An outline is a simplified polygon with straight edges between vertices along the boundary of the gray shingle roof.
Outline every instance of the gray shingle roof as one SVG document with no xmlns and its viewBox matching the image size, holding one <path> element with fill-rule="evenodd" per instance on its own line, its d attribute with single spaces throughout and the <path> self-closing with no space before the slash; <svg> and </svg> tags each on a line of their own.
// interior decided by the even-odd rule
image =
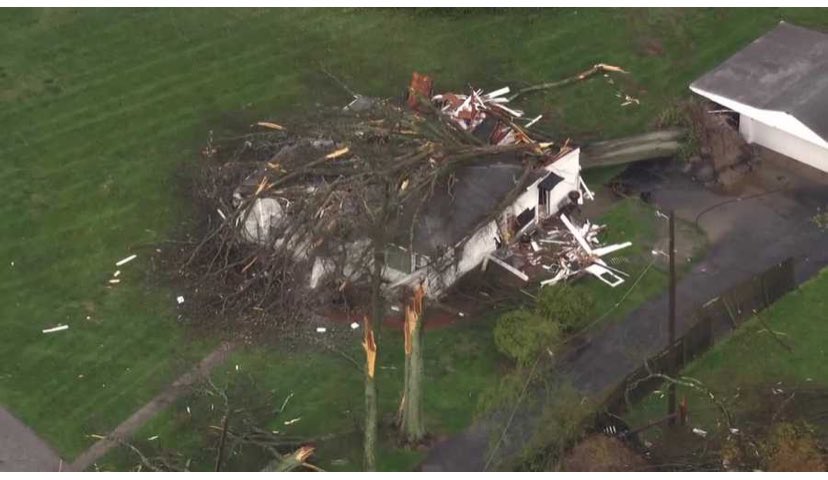
<svg viewBox="0 0 828 480">
<path fill-rule="evenodd" d="M 785 112 L 795 117 L 822 138 L 828 140 L 828 34 L 781 22 L 776 27 L 691 84 L 691 87 L 732 99 L 755 108 Z"/>
</svg>

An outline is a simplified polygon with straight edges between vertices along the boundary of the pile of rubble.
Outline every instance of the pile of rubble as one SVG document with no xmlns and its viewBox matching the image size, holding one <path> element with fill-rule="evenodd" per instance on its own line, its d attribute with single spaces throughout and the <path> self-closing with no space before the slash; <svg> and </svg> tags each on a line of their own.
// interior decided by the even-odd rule
<svg viewBox="0 0 828 480">
<path fill-rule="evenodd" d="M 631 246 L 630 242 L 602 246 L 597 235 L 605 230 L 607 226 L 593 224 L 588 220 L 580 227 L 573 224 L 566 214 L 562 213 L 555 222 L 539 227 L 522 241 L 496 253 L 491 259 L 525 281 L 535 278 L 543 278 L 539 281 L 541 286 L 553 285 L 570 278 L 575 278 L 585 274 L 591 274 L 609 286 L 614 288 L 623 283 L 628 274 L 608 264 L 602 257 Z"/>
</svg>

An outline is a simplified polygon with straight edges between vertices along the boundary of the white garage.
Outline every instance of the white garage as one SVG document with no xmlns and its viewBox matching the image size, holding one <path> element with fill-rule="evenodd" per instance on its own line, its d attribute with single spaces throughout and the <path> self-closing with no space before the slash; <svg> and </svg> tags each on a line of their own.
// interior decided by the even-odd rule
<svg viewBox="0 0 828 480">
<path fill-rule="evenodd" d="M 746 141 L 763 146 L 828 173 L 828 76 L 828 34 L 782 22 L 773 29 L 691 84 L 691 91 L 739 114 L 739 129 Z"/>
</svg>

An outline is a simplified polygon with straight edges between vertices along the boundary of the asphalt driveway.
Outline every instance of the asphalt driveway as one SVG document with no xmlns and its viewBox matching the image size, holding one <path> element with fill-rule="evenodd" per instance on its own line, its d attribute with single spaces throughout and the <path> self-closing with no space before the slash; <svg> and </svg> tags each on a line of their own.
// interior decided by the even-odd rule
<svg viewBox="0 0 828 480">
<path fill-rule="evenodd" d="M 799 168 L 771 154 L 760 169 L 743 182 L 735 192 L 717 193 L 700 185 L 680 172 L 676 165 L 665 162 L 640 165 L 628 170 L 623 177 L 633 189 L 652 193 L 652 201 L 662 210 L 674 209 L 680 218 L 697 223 L 707 234 L 710 246 L 705 255 L 678 283 L 677 332 L 679 336 L 690 327 L 690 314 L 709 300 L 739 283 L 789 257 L 795 258 L 797 283 L 806 280 L 828 264 L 828 231 L 819 228 L 812 220 L 818 209 L 828 207 L 828 180 L 825 176 Z M 666 292 L 631 313 L 622 321 L 616 322 L 589 336 L 585 345 L 563 357 L 556 369 L 585 396 L 597 398 L 614 387 L 646 359 L 666 347 L 668 300 Z M 435 445 L 422 465 L 424 471 L 481 471 L 486 467 L 491 445 L 499 439 L 510 412 L 499 412 L 472 425 L 468 430 Z M 532 435 L 537 414 L 529 409 L 518 409 L 500 443 L 499 454 L 517 453 Z"/>
</svg>

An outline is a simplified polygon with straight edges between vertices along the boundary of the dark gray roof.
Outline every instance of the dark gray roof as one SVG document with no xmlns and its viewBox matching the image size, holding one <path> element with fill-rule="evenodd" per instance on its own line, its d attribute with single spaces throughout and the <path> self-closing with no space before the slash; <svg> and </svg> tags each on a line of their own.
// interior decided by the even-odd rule
<svg viewBox="0 0 828 480">
<path fill-rule="evenodd" d="M 828 34 L 781 22 L 776 27 L 691 84 L 692 87 L 725 97 L 756 108 L 786 112 L 796 118 L 824 139 L 828 140 Z"/>
<path fill-rule="evenodd" d="M 515 189 L 522 189 L 546 172 L 541 169 L 533 173 L 519 186 L 519 182 L 523 174 L 524 167 L 514 155 L 506 155 L 457 168 L 452 178 L 443 178 L 437 184 L 433 194 L 422 207 L 414 233 L 413 246 L 415 251 L 428 255 L 456 245 L 482 225 Z M 395 243 L 407 248 L 410 240 L 409 236 L 408 221 L 403 221 Z M 402 218 L 413 219 L 414 205 L 408 205 Z"/>
</svg>

